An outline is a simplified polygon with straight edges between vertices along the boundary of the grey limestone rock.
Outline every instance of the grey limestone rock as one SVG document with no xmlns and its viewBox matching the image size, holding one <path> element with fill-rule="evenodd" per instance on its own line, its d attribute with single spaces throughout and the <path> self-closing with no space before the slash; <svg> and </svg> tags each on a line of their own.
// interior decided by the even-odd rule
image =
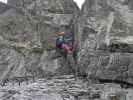
<svg viewBox="0 0 133 100">
<path fill-rule="evenodd" d="M 132 44 L 133 40 L 132 35 L 133 24 L 132 17 L 133 17 L 132 2 L 131 0 L 86 0 L 82 8 L 82 15 L 80 16 L 79 23 L 79 27 L 78 32 L 80 40 L 80 47 L 81 49 L 79 55 L 79 59 L 81 63 L 81 67 L 83 67 L 88 75 L 89 76 L 93 78 L 94 77 L 99 79 L 116 80 L 128 82 L 133 83 L 132 78 L 131 69 L 132 71 L 132 58 L 133 56 L 132 51 L 133 53 Z"/>
<path fill-rule="evenodd" d="M 61 61 L 58 59 L 50 59 L 48 55 L 52 55 L 55 50 L 55 44 L 56 36 L 57 36 L 56 32 L 58 32 L 61 30 L 61 26 L 70 26 L 70 32 L 71 30 L 72 32 L 74 23 L 73 19 L 79 11 L 78 7 L 77 6 L 73 1 L 74 0 L 8 0 L 7 4 L 0 3 L 2 9 L 0 9 L 0 48 L 1 46 L 0 53 L 1 51 L 0 56 L 1 61 L 0 68 L 1 75 L 0 79 L 11 78 L 15 76 L 20 76 L 31 75 L 35 74 L 37 78 L 38 77 L 45 77 L 47 73 L 48 74 L 53 75 L 58 73 L 62 73 L 59 70 L 61 66 L 59 62 Z M 75 34 L 74 31 L 73 34 Z M 64 71 L 65 73 L 65 68 Z"/>
</svg>

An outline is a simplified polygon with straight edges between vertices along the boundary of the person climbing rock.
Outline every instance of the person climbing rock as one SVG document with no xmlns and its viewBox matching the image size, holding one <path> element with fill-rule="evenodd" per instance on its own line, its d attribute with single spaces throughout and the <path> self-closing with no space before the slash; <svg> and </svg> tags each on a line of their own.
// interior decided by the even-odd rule
<svg viewBox="0 0 133 100">
<path fill-rule="evenodd" d="M 56 47 L 60 50 L 64 52 L 62 53 L 65 53 L 66 56 L 67 54 L 72 52 L 73 47 L 72 42 L 72 36 L 71 38 L 70 33 L 64 32 L 59 32 L 58 35 L 58 37 L 56 41 Z"/>
<path fill-rule="evenodd" d="M 74 56 L 75 52 L 74 54 L 75 48 L 75 46 L 73 42 L 74 42 L 73 34 L 70 32 L 66 30 L 56 33 L 58 34 L 58 36 L 56 40 L 56 44 L 57 52 L 60 52 L 61 55 L 65 57 L 65 58 L 68 63 L 75 74 L 75 80 L 77 77 L 77 69 L 76 68 L 77 62 Z"/>
</svg>

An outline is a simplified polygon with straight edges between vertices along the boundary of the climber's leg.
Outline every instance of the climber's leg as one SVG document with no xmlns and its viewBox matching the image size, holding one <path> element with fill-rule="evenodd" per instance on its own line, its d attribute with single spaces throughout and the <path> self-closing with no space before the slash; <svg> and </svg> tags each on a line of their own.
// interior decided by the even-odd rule
<svg viewBox="0 0 133 100">
<path fill-rule="evenodd" d="M 77 76 L 78 73 L 77 68 L 77 63 L 76 65 L 77 61 L 76 63 L 74 56 L 73 55 L 72 48 L 73 47 L 67 44 L 63 44 L 62 47 L 63 48 L 65 53 L 67 56 L 67 60 L 70 66 L 72 71 L 73 71 L 75 79 L 76 81 L 77 79 L 78 74 Z"/>
<path fill-rule="evenodd" d="M 77 65 L 74 60 L 72 52 L 71 54 L 70 52 L 67 56 L 67 60 L 74 75 L 75 79 L 76 81 L 77 79 Z"/>
</svg>

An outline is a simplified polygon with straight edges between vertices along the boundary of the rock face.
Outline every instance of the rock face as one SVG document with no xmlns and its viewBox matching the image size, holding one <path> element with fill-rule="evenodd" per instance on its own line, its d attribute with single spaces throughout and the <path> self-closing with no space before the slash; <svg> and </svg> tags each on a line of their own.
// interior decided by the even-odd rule
<svg viewBox="0 0 133 100">
<path fill-rule="evenodd" d="M 82 11 L 82 16 L 80 16 L 79 21 L 79 27 L 78 31 L 80 40 L 81 40 L 80 47 L 81 48 L 80 53 L 79 59 L 81 64 L 81 68 L 86 70 L 81 71 L 87 73 L 90 78 L 102 79 L 109 80 L 114 80 L 125 81 L 131 83 L 133 83 L 132 73 L 133 67 L 132 68 L 133 58 L 133 53 L 132 55 L 133 49 L 133 33 L 132 35 L 133 27 L 133 11 L 132 4 L 133 4 L 132 0 L 86 0 L 83 6 Z"/>
<path fill-rule="evenodd" d="M 51 55 L 54 51 L 54 46 L 56 37 L 55 33 L 61 30 L 61 25 L 73 27 L 73 19 L 78 12 L 78 8 L 75 3 L 71 0 L 18 0 L 8 0 L 8 4 L 7 5 L 3 5 L 5 10 L 0 10 L 0 42 L 0 74 L 0 79 L 10 78 L 11 77 L 18 76 L 31 75 L 35 74 L 38 77 L 42 77 L 46 75 L 44 74 L 48 74 L 52 75 L 61 72 L 57 71 L 61 68 L 59 59 L 50 59 L 49 55 Z M 20 12 L 15 12 L 18 10 Z M 71 27 L 70 32 L 72 29 Z"/>
<path fill-rule="evenodd" d="M 1 2 L 0 1 L 0 5 L 1 9 L 0 7 L 0 13 L 1 13 L 5 12 L 8 8 L 7 5 Z"/>
<path fill-rule="evenodd" d="M 21 13 L 22 12 L 18 9 L 15 9 L 13 6 L 0 2 L 0 14 L 5 14 L 3 13 L 8 12 L 8 14 L 10 10 L 10 15 L 11 14 L 17 13 Z"/>
<path fill-rule="evenodd" d="M 54 74 L 60 72 L 69 72 L 64 65 L 67 65 L 63 59 L 64 58 L 54 59 L 55 60 L 48 59 L 50 55 L 54 52 L 54 47 L 56 36 L 56 32 L 64 30 L 62 26 L 67 26 L 66 30 L 72 32 L 74 37 L 78 40 L 80 44 L 79 59 L 80 66 L 79 68 L 80 74 L 87 74 L 90 79 L 96 79 L 130 82 L 128 83 L 133 83 L 133 72 L 132 74 L 133 66 L 133 33 L 132 35 L 133 27 L 133 0 L 86 0 L 84 4 L 80 13 L 78 8 L 76 4 L 71 0 L 8 0 L 8 4 L 3 6 L 0 15 L 0 60 L 0 72 L 0 79 L 3 79 L 9 76 L 11 77 L 16 76 L 22 76 L 26 74 L 26 73 L 34 75 L 34 74 L 39 77 L 43 77 L 47 74 Z"/>
</svg>

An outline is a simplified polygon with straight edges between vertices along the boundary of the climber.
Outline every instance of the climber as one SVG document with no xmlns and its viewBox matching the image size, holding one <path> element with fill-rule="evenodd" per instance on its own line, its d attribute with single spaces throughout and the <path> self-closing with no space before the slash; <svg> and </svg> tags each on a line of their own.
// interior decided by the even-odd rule
<svg viewBox="0 0 133 100">
<path fill-rule="evenodd" d="M 56 40 L 56 46 L 57 52 L 61 54 L 61 56 L 63 56 L 66 60 L 69 65 L 70 65 L 71 72 L 74 73 L 75 80 L 77 80 L 78 67 L 76 66 L 78 66 L 77 57 L 77 53 L 78 41 L 73 41 L 75 40 L 74 38 L 74 34 L 72 34 L 70 29 L 72 29 L 68 26 L 61 26 L 60 29 L 61 29 L 60 32 L 56 33 L 58 34 L 58 36 Z"/>
<path fill-rule="evenodd" d="M 72 38 L 71 33 L 64 32 L 60 32 L 56 34 L 58 34 L 58 37 L 56 41 L 56 46 L 59 50 L 63 51 L 63 54 L 64 52 L 66 56 L 68 53 L 72 53 L 73 46 L 72 43 Z"/>
<path fill-rule="evenodd" d="M 78 71 L 77 62 L 77 60 L 74 55 L 76 54 L 74 48 L 75 50 L 75 45 L 73 45 L 73 37 L 71 33 L 67 32 L 59 32 L 58 35 L 58 37 L 56 41 L 56 46 L 58 53 L 59 51 L 61 55 L 65 57 L 66 61 L 67 61 L 71 68 L 71 70 L 74 74 L 75 80 L 77 80 L 78 73 L 77 75 Z"/>
</svg>

